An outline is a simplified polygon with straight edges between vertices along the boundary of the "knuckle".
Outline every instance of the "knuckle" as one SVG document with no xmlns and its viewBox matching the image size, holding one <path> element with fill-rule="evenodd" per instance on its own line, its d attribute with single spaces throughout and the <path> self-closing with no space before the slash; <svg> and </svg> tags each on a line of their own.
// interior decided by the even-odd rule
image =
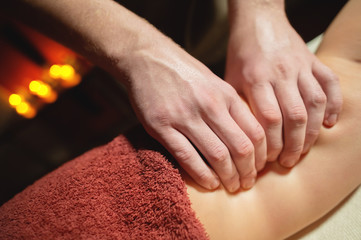
<svg viewBox="0 0 361 240">
<path fill-rule="evenodd" d="M 287 79 L 289 77 L 290 73 L 290 69 L 291 69 L 288 63 L 284 60 L 279 60 L 275 65 L 275 70 L 277 75 L 282 79 Z"/>
<path fill-rule="evenodd" d="M 256 178 L 257 174 L 256 168 L 255 170 L 254 168 L 250 170 L 244 174 L 242 174 L 242 178 Z"/>
<path fill-rule="evenodd" d="M 327 67 L 328 82 L 329 81 L 333 83 L 337 83 L 339 82 L 339 78 L 338 77 L 332 70 Z"/>
<path fill-rule="evenodd" d="M 244 80 L 244 84 L 248 86 L 254 85 L 258 85 L 263 83 L 266 78 L 266 76 L 264 76 L 263 71 L 260 71 L 258 67 L 258 65 L 253 65 L 251 66 L 245 67 L 242 71 L 242 77 Z"/>
<path fill-rule="evenodd" d="M 269 126 L 277 126 L 281 124 L 282 122 L 282 116 L 280 112 L 274 109 L 268 109 L 261 112 L 261 114 L 264 120 L 266 125 Z"/>
<path fill-rule="evenodd" d="M 241 146 L 237 148 L 236 153 L 239 157 L 240 156 L 244 158 L 247 158 L 253 155 L 254 153 L 254 147 L 252 143 L 248 141 L 245 141 L 244 143 L 240 145 Z"/>
<path fill-rule="evenodd" d="M 304 107 L 300 105 L 298 105 L 291 107 L 291 108 L 286 116 L 287 120 L 294 123 L 298 125 L 302 125 L 306 124 L 307 120 L 307 113 Z"/>
<path fill-rule="evenodd" d="M 325 94 L 321 91 L 318 91 L 314 93 L 311 96 L 311 97 L 308 102 L 313 106 L 325 105 L 327 101 L 327 98 Z"/>
<path fill-rule="evenodd" d="M 298 155 L 302 152 L 303 148 L 303 144 L 298 144 L 296 145 L 288 147 L 290 148 L 285 149 L 285 154 L 292 155 Z"/>
<path fill-rule="evenodd" d="M 307 137 L 311 138 L 315 138 L 319 135 L 320 131 L 319 129 L 308 129 L 306 132 Z"/>
<path fill-rule="evenodd" d="M 256 144 L 263 142 L 265 139 L 265 134 L 264 130 L 260 124 L 257 124 L 257 125 L 253 132 L 251 137 L 252 137 L 253 142 Z"/>
<path fill-rule="evenodd" d="M 185 147 L 179 147 L 175 149 L 174 150 L 174 157 L 179 160 L 184 162 L 185 164 L 189 165 L 192 164 L 188 161 L 191 161 L 192 157 L 192 152 L 188 149 Z"/>
<path fill-rule="evenodd" d="M 149 113 L 149 114 L 145 116 L 145 120 L 148 125 L 153 128 L 163 127 L 165 126 L 169 126 L 171 122 L 171 117 L 163 110 L 156 110 Z"/>
<path fill-rule="evenodd" d="M 217 163 L 224 164 L 227 160 L 229 157 L 229 153 L 227 149 L 224 147 L 219 145 L 213 148 L 212 148 L 209 158 L 210 156 L 210 159 Z"/>
<path fill-rule="evenodd" d="M 207 183 L 212 181 L 212 177 L 207 170 L 200 170 L 200 171 L 196 173 L 196 175 L 198 182 L 203 183 Z"/>
<path fill-rule="evenodd" d="M 213 116 L 217 116 L 218 113 L 219 115 L 219 102 L 217 97 L 216 94 L 209 94 L 203 97 L 202 95 L 202 99 L 199 100 L 200 111 L 205 115 L 215 117 Z"/>
</svg>

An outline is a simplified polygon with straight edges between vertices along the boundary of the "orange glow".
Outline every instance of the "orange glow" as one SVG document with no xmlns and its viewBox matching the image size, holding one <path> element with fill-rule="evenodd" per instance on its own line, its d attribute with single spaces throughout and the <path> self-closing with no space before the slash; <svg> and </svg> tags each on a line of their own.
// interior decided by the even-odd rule
<svg viewBox="0 0 361 240">
<path fill-rule="evenodd" d="M 60 65 L 55 64 L 50 67 L 49 72 L 50 77 L 55 78 L 60 78 L 66 81 L 68 81 L 72 80 L 75 76 L 76 74 L 74 69 L 70 64 Z"/>
<path fill-rule="evenodd" d="M 74 77 L 68 80 L 61 81 L 63 82 L 61 84 L 64 86 L 62 87 L 66 87 L 66 88 L 75 86 L 80 83 L 81 79 L 80 75 L 79 74 L 75 74 Z"/>
<path fill-rule="evenodd" d="M 37 94 L 41 97 L 45 97 L 49 95 L 50 95 L 50 93 L 51 89 L 50 89 L 49 85 L 42 83 L 40 86 L 38 92 L 37 90 Z"/>
<path fill-rule="evenodd" d="M 52 91 L 50 86 L 42 81 L 34 80 L 30 82 L 29 86 L 29 90 L 33 93 L 39 96 L 40 97 L 46 97 L 51 94 L 49 93 Z"/>
<path fill-rule="evenodd" d="M 61 71 L 62 67 L 58 65 L 55 64 L 51 66 L 49 70 L 49 73 L 50 77 L 55 78 L 59 78 L 61 75 Z"/>
<path fill-rule="evenodd" d="M 29 109 L 26 113 L 22 114 L 21 115 L 26 118 L 30 119 L 36 116 L 36 112 L 33 108 L 29 108 Z"/>
<path fill-rule="evenodd" d="M 54 102 L 57 98 L 58 97 L 57 93 L 51 90 L 47 95 L 43 97 L 43 100 L 48 103 L 50 103 Z"/>
<path fill-rule="evenodd" d="M 60 74 L 62 79 L 68 81 L 68 80 L 72 80 L 74 78 L 75 72 L 74 68 L 70 65 L 66 64 L 61 67 L 61 70 Z"/>
<path fill-rule="evenodd" d="M 34 93 L 36 93 L 40 90 L 41 86 L 41 82 L 36 80 L 32 81 L 31 81 L 29 85 L 29 90 Z"/>
<path fill-rule="evenodd" d="M 26 102 L 21 102 L 16 108 L 17 113 L 25 117 L 26 118 L 33 118 L 36 114 L 36 113 L 35 109 Z"/>
<path fill-rule="evenodd" d="M 11 94 L 9 97 L 9 103 L 11 106 L 15 106 L 14 107 L 19 105 L 22 101 L 22 99 L 20 95 L 16 94 Z"/>
<path fill-rule="evenodd" d="M 16 106 L 16 109 L 17 113 L 22 114 L 26 113 L 29 109 L 29 104 L 25 102 L 21 102 L 20 104 Z"/>
<path fill-rule="evenodd" d="M 64 87 L 72 87 L 80 83 L 81 79 L 80 75 L 76 73 L 75 68 L 68 64 L 62 65 L 53 64 L 49 69 L 49 76 L 54 79 L 60 79 L 62 80 L 61 85 Z"/>
<path fill-rule="evenodd" d="M 43 82 L 39 80 L 34 80 L 30 82 L 29 86 L 29 90 L 34 94 L 38 96 L 48 103 L 54 102 L 57 98 L 57 93 L 54 91 L 52 89 L 48 84 Z"/>
</svg>

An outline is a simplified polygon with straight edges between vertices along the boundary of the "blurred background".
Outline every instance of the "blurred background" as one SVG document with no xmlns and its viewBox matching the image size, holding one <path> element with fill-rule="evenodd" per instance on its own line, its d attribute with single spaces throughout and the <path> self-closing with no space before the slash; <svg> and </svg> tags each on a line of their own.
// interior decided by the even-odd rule
<svg viewBox="0 0 361 240">
<path fill-rule="evenodd" d="M 116 136 L 137 123 L 136 119 L 129 104 L 127 94 L 122 86 L 104 71 L 95 67 L 68 49 L 38 33 L 24 26 L 2 20 L 0 24 L 0 167 L 0 205 L 42 176 L 67 161 L 96 146 L 106 143 Z"/>
<path fill-rule="evenodd" d="M 0 17 L 0 205 L 44 175 L 69 160 L 96 146 L 104 144 L 138 123 L 129 103 L 127 94 L 123 86 L 104 71 L 92 65 L 84 59 L 63 46 L 25 26 Z M 172 1 L 157 1 L 150 3 L 159 7 L 156 13 L 143 5 L 138 1 L 128 1 L 128 6 L 138 14 L 144 17 L 177 42 L 183 46 L 188 45 L 182 36 L 186 31 L 184 16 L 190 8 L 195 15 L 194 22 L 190 29 L 196 31 L 200 38 L 207 33 L 198 30 L 198 25 L 202 25 L 215 13 L 213 8 L 205 9 L 201 1 L 181 1 L 176 4 Z M 287 12 L 291 23 L 303 38 L 307 42 L 323 32 L 347 0 L 306 0 L 302 1 L 290 0 L 287 2 Z M 209 67 L 222 78 L 224 69 L 224 58 L 216 63 L 210 61 Z M 165 23 L 160 16 L 171 18 Z M 190 44 L 197 41 L 190 38 Z M 221 46 L 217 41 L 214 45 Z M 226 15 L 222 18 L 226 22 Z"/>
</svg>

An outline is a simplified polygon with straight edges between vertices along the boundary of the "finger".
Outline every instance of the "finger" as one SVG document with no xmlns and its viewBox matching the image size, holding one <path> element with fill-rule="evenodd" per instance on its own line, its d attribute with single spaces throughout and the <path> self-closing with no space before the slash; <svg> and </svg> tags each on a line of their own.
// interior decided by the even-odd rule
<svg viewBox="0 0 361 240">
<path fill-rule="evenodd" d="M 265 132 L 267 144 L 267 161 L 275 161 L 278 157 L 281 151 L 283 146 L 282 133 L 282 114 L 272 86 L 269 84 L 265 84 L 263 85 L 256 85 L 252 87 L 247 95 L 249 101 L 252 109 L 256 117 L 262 126 Z"/>
<path fill-rule="evenodd" d="M 267 147 L 265 133 L 262 127 L 253 115 L 248 106 L 242 101 L 236 101 L 229 107 L 229 111 L 231 116 L 240 128 L 247 136 L 251 141 L 254 147 L 255 155 L 255 165 L 257 172 L 264 168 L 267 158 Z"/>
<path fill-rule="evenodd" d="M 225 187 L 228 191 L 233 192 L 237 191 L 240 187 L 240 181 L 238 172 L 236 167 L 232 160 L 229 152 L 226 146 L 218 137 L 208 125 L 202 121 L 194 123 L 189 123 L 180 129 L 179 129 L 193 143 L 204 156 L 217 174 Z"/>
<path fill-rule="evenodd" d="M 323 122 L 326 105 L 326 100 L 327 102 L 326 96 L 317 81 L 310 72 L 309 74 L 300 74 L 300 80 L 298 84 L 300 92 L 304 102 L 307 111 L 308 121 L 307 119 L 306 133 L 304 147 L 302 153 L 307 153 L 316 140 L 318 136 Z"/>
<path fill-rule="evenodd" d="M 326 95 L 327 99 L 327 103 L 326 108 L 323 124 L 326 126 L 331 127 L 336 124 L 337 120 L 342 108 L 342 95 L 340 86 L 338 78 L 330 69 L 318 60 L 316 60 L 313 65 L 313 74 L 318 81 Z"/>
<path fill-rule="evenodd" d="M 294 166 L 299 159 L 303 148 L 305 138 L 305 134 L 307 119 L 307 113 L 303 101 L 301 97 L 296 83 L 291 82 L 287 83 L 285 82 L 282 84 L 277 85 L 275 89 L 276 95 L 279 101 L 283 117 L 284 127 L 284 146 L 279 158 L 281 165 L 286 167 L 290 167 Z"/>
<path fill-rule="evenodd" d="M 227 147 L 231 155 L 233 161 L 236 167 L 240 177 L 241 181 L 242 188 L 246 189 L 250 189 L 254 185 L 257 173 L 255 166 L 255 162 L 254 147 L 251 141 L 231 117 L 228 112 L 220 113 L 216 116 L 211 117 L 207 116 L 205 121 L 223 142 Z M 246 109 L 248 112 L 250 110 Z"/>
<path fill-rule="evenodd" d="M 192 178 L 195 182 L 204 187 L 211 190 L 216 189 L 220 185 L 220 181 L 218 177 L 214 172 L 204 161 L 200 156 L 196 150 L 185 136 L 181 133 L 174 129 L 169 129 L 167 130 L 163 130 L 157 139 L 161 142 L 177 161 L 180 165 Z"/>
</svg>

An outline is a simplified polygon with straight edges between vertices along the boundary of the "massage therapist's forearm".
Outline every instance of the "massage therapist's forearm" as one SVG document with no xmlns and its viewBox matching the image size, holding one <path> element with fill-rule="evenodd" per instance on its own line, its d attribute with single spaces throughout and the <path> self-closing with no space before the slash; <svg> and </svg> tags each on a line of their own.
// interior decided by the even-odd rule
<svg viewBox="0 0 361 240">
<path fill-rule="evenodd" d="M 228 0 L 230 15 L 231 19 L 230 23 L 231 25 L 235 24 L 243 18 L 254 17 L 258 10 L 262 9 L 266 9 L 268 12 L 277 11 L 284 12 L 284 0 L 251 0 L 253 1 L 245 0 Z"/>
<path fill-rule="evenodd" d="M 15 0 L 2 3 L 3 13 L 13 18 L 18 19 L 51 37 L 63 44 L 76 51 L 93 62 L 109 71 L 114 72 L 115 64 L 127 59 L 131 53 L 137 49 L 150 44 L 146 39 L 142 38 L 142 34 L 148 34 L 151 38 L 154 34 L 155 39 L 161 37 L 149 23 L 133 14 L 125 8 L 113 1 L 91 0 L 63 0 L 59 1 L 47 0 L 34 0 L 30 1 L 22 0 Z"/>
</svg>

